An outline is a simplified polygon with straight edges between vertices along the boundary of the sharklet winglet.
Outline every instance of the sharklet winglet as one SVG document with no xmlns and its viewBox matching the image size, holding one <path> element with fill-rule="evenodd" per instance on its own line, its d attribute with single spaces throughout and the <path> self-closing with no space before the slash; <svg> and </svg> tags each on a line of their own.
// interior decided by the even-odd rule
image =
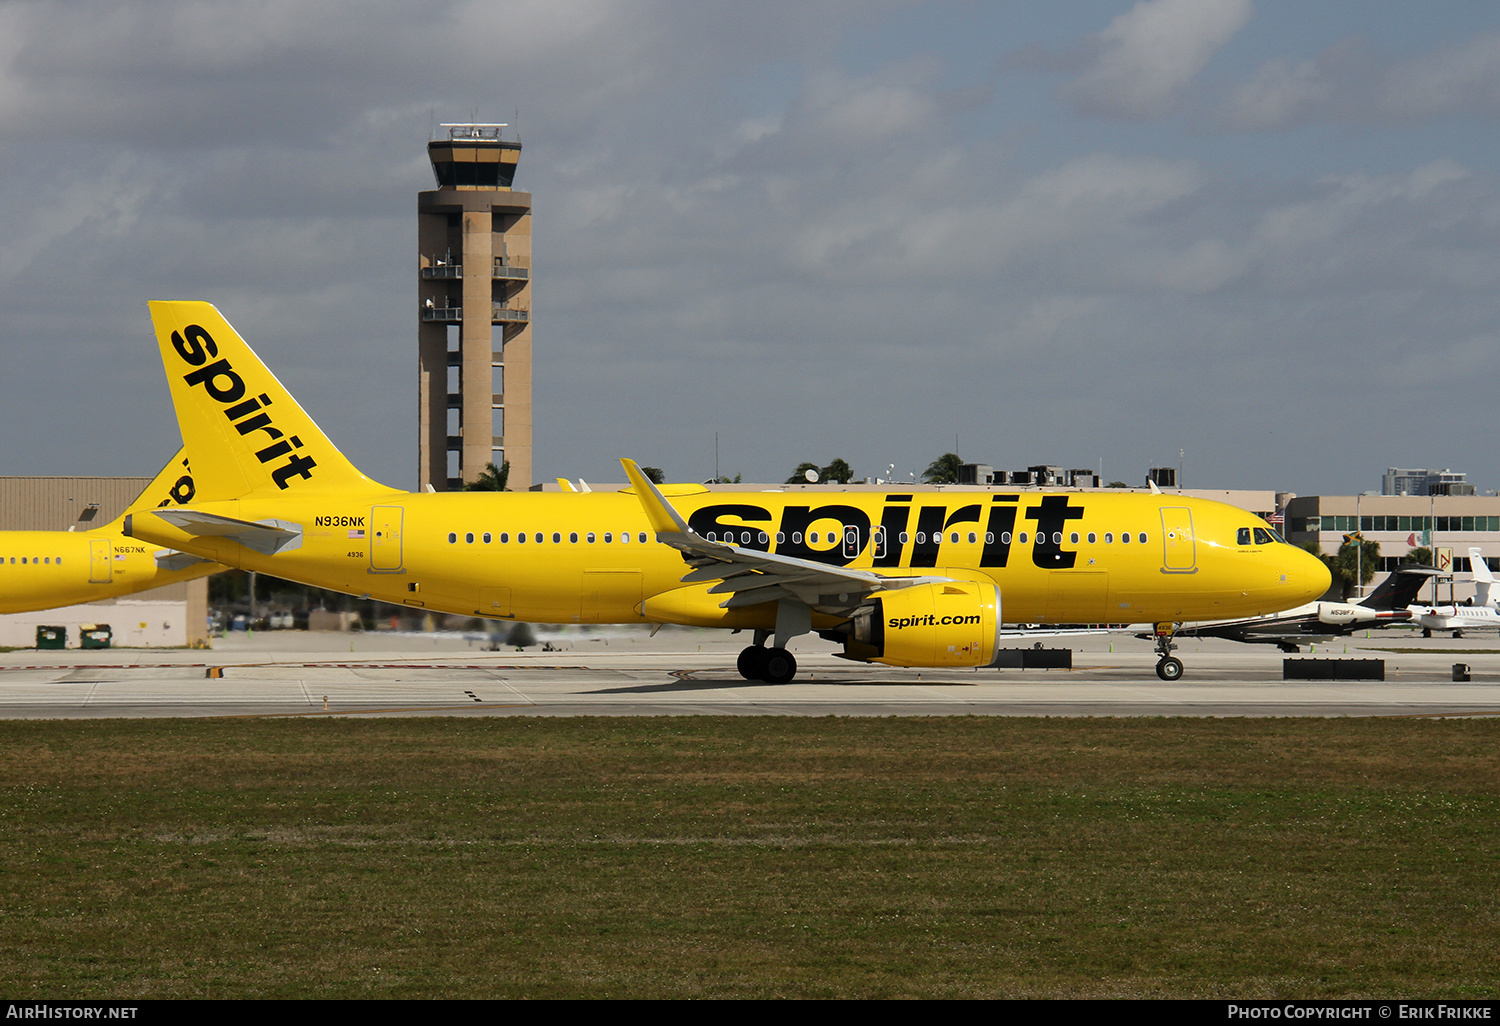
<svg viewBox="0 0 1500 1026">
<path fill-rule="evenodd" d="M 693 533 L 688 524 L 666 499 L 657 487 L 644 474 L 633 460 L 622 458 L 621 463 L 656 534 L 681 534 L 688 535 Z"/>
</svg>

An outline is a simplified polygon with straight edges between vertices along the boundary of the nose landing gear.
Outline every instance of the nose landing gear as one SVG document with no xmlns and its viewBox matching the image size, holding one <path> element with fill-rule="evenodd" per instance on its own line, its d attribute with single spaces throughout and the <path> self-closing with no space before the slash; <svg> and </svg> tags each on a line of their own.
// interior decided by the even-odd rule
<svg viewBox="0 0 1500 1026">
<path fill-rule="evenodd" d="M 1175 624 L 1169 622 L 1157 623 L 1155 631 L 1156 649 L 1160 656 L 1156 669 L 1157 676 L 1164 681 L 1177 681 L 1182 677 L 1184 670 L 1182 662 L 1170 654 L 1176 646 L 1172 639 L 1175 628 Z"/>
</svg>

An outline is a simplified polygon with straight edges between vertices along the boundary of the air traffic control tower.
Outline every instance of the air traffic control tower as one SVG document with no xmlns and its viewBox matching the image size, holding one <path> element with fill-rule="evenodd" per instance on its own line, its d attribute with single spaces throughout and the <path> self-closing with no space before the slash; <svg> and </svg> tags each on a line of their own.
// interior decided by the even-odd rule
<svg viewBox="0 0 1500 1026">
<path fill-rule="evenodd" d="M 487 463 L 510 463 L 508 486 L 513 491 L 527 490 L 532 476 L 532 379 L 529 278 L 531 263 L 531 195 L 511 189 L 522 144 L 503 138 L 503 124 L 443 124 L 444 137 L 427 144 L 438 188 L 418 195 L 420 436 L 419 487 L 447 491 L 479 477 Z"/>
</svg>

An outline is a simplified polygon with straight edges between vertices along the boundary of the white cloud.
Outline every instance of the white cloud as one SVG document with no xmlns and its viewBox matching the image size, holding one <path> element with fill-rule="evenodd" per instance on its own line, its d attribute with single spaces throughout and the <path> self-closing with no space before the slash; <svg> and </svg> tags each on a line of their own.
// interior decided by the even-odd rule
<svg viewBox="0 0 1500 1026">
<path fill-rule="evenodd" d="M 832 71 L 823 72 L 810 78 L 804 93 L 799 116 L 805 120 L 807 129 L 832 145 L 865 145 L 882 142 L 928 129 L 939 115 L 939 109 L 931 90 L 921 81 L 927 77 L 928 68 L 918 67 L 887 69 L 880 75 L 854 78 Z"/>
<path fill-rule="evenodd" d="M 1217 122 L 1230 130 L 1287 129 L 1310 123 L 1397 125 L 1420 124 L 1447 117 L 1472 116 L 1492 121 L 1500 116 L 1500 34 L 1485 33 L 1456 46 L 1440 47 L 1414 55 L 1394 57 L 1374 53 L 1366 41 L 1352 36 L 1329 47 L 1314 60 L 1294 62 L 1279 57 L 1266 61 L 1246 81 L 1233 88 L 1217 107 Z"/>
<path fill-rule="evenodd" d="M 1492 33 L 1476 38 L 1461 46 L 1441 49 L 1397 63 L 1386 76 L 1379 100 L 1380 113 L 1397 120 L 1422 120 L 1459 113 L 1480 113 L 1493 117 L 1500 114 L 1500 34 Z"/>
<path fill-rule="evenodd" d="M 1251 14 L 1251 0 L 1142 0 L 1090 40 L 1097 54 L 1089 67 L 1062 89 L 1062 97 L 1085 113 L 1107 117 L 1154 118 L 1170 113 L 1184 88 L 1199 74 L 1214 54 L 1248 22 Z"/>
<path fill-rule="evenodd" d="M 1292 62 L 1279 58 L 1268 62 L 1256 71 L 1250 80 L 1235 88 L 1223 103 L 1220 118 L 1227 127 L 1240 130 L 1255 130 L 1285 127 L 1308 119 L 1329 100 L 1333 89 L 1322 76 L 1315 61 Z"/>
</svg>

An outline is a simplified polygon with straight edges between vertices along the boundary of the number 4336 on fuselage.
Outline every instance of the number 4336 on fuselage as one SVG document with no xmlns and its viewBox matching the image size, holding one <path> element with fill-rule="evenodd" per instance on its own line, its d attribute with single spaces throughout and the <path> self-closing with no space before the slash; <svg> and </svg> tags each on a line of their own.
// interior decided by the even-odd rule
<svg viewBox="0 0 1500 1026">
<path fill-rule="evenodd" d="M 747 678 L 786 681 L 796 672 L 786 642 L 810 630 L 840 645 L 847 658 L 904 666 L 984 666 L 995 660 L 1002 619 L 1038 623 L 1175 622 L 1255 615 L 1295 606 L 1323 594 L 1330 579 L 1321 561 L 1284 543 L 1239 544 L 1244 527 L 1266 527 L 1257 517 L 1225 504 L 1178 495 L 1093 492 L 957 492 L 725 493 L 694 486 L 655 486 L 628 460 L 621 461 L 631 485 L 620 492 L 410 493 L 380 485 L 353 467 L 218 312 L 206 302 L 151 303 L 156 335 L 198 491 L 191 505 L 135 514 L 126 530 L 134 536 L 232 566 L 410 607 L 506 620 L 594 623 L 664 623 L 753 630 L 757 642 L 741 653 L 739 669 Z"/>
</svg>

